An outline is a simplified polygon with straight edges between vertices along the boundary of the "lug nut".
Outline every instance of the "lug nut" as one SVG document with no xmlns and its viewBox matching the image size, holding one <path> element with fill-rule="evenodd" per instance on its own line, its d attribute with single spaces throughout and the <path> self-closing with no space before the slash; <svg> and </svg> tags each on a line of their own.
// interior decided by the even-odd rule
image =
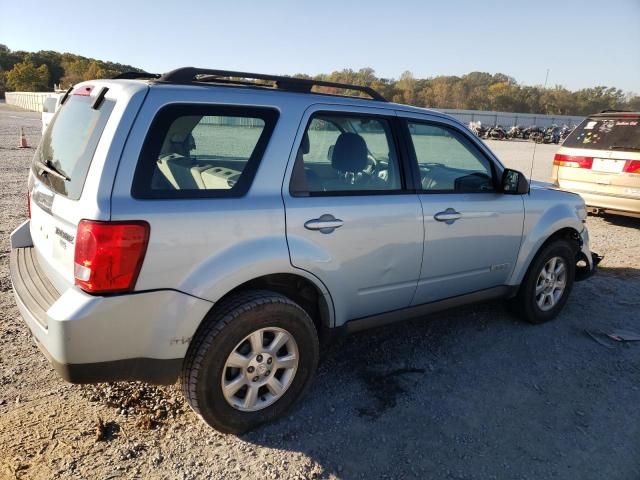
<svg viewBox="0 0 640 480">
<path fill-rule="evenodd" d="M 256 376 L 254 377 L 253 378 L 253 382 L 256 382 L 260 379 L 258 378 L 260 377 Z"/>
<path fill-rule="evenodd" d="M 271 357 L 267 359 L 267 363 L 270 364 L 271 364 L 273 359 Z"/>
<path fill-rule="evenodd" d="M 263 358 L 262 355 L 258 355 L 256 359 L 258 362 L 262 362 Z"/>
<path fill-rule="evenodd" d="M 249 366 L 247 370 L 249 373 L 253 373 L 255 369 L 253 366 Z"/>
</svg>

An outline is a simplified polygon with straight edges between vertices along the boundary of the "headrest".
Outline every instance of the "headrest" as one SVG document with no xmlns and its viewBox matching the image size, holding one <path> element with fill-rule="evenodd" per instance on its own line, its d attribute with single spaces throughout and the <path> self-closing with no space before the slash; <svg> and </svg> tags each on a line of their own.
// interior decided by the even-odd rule
<svg viewBox="0 0 640 480">
<path fill-rule="evenodd" d="M 357 134 L 349 132 L 342 132 L 338 138 L 332 152 L 331 159 L 333 168 L 342 172 L 359 172 L 364 170 L 367 165 L 367 159 L 368 153 L 366 144 L 363 138 Z"/>
</svg>

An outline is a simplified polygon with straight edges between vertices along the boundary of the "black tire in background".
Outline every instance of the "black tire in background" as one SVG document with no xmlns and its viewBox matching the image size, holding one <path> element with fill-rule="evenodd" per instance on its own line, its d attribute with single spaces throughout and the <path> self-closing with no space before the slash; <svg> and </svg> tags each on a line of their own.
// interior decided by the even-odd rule
<svg viewBox="0 0 640 480">
<path fill-rule="evenodd" d="M 237 293 L 223 300 L 214 308 L 194 337 L 185 357 L 182 376 L 182 391 L 192 409 L 208 424 L 221 432 L 239 434 L 281 417 L 304 393 L 310 384 L 318 363 L 319 353 L 318 336 L 313 322 L 305 310 L 285 296 L 271 291 L 256 290 Z M 238 343 L 255 331 L 271 327 L 286 330 L 294 339 L 298 348 L 299 357 L 297 369 L 289 387 L 276 402 L 257 411 L 241 411 L 230 405 L 222 392 L 222 380 L 227 359 Z"/>
<path fill-rule="evenodd" d="M 566 303 L 573 287 L 575 272 L 575 245 L 568 239 L 557 239 L 543 247 L 533 260 L 526 274 L 515 298 L 510 301 L 510 308 L 512 312 L 530 323 L 539 324 L 547 322 L 555 318 L 560 312 Z M 544 266 L 555 257 L 563 258 L 566 268 L 566 285 L 561 297 L 550 310 L 544 311 L 538 305 L 535 292 L 538 278 Z"/>
</svg>

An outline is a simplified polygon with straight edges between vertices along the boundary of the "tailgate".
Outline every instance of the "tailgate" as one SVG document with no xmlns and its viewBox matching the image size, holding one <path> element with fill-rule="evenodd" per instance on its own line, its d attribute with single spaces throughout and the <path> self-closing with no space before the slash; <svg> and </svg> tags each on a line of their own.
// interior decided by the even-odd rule
<svg viewBox="0 0 640 480">
<path fill-rule="evenodd" d="M 67 97 L 47 128 L 34 156 L 30 173 L 29 184 L 31 218 L 30 231 L 37 260 L 42 269 L 58 291 L 62 292 L 74 283 L 74 245 L 77 227 L 80 219 L 109 220 L 109 199 L 118 160 L 128 131 L 148 88 L 145 84 L 132 84 L 104 81 L 81 83 Z M 143 92 L 137 102 L 132 101 L 136 91 Z"/>
</svg>

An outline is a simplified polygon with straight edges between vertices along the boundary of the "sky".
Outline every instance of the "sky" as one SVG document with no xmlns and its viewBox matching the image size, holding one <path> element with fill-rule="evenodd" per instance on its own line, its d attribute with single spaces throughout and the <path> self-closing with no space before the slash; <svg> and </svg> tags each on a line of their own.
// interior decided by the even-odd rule
<svg viewBox="0 0 640 480">
<path fill-rule="evenodd" d="M 577 1 L 569 0 L 500 1 L 494 0 L 443 0 L 433 1 L 393 0 L 341 1 L 269 0 L 217 1 L 213 0 L 70 2 L 20 0 L 0 0 L 0 42 L 13 50 L 56 50 L 133 65 L 155 73 L 166 72 L 181 65 L 277 74 L 325 73 L 346 68 L 372 67 L 380 77 L 397 78 L 407 69 L 419 78 L 441 75 L 460 75 L 473 71 L 504 73 L 527 85 L 543 85 L 549 69 L 548 86 L 562 85 L 572 90 L 599 85 L 613 86 L 640 94 L 640 0 Z"/>
</svg>

